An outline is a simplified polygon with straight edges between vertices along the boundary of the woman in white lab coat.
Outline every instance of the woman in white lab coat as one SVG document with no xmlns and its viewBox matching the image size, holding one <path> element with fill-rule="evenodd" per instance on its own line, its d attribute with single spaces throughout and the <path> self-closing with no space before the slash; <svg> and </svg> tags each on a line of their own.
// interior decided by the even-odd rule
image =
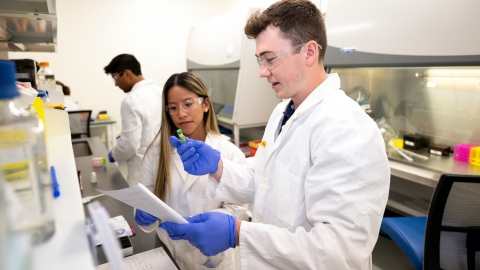
<svg viewBox="0 0 480 270">
<path fill-rule="evenodd" d="M 187 137 L 203 141 L 221 152 L 222 158 L 239 163 L 245 163 L 245 157 L 238 147 L 222 137 L 219 132 L 214 112 L 205 87 L 201 80 L 192 73 L 186 72 L 172 75 L 165 84 L 163 92 L 163 99 L 162 122 L 160 130 L 148 149 L 144 158 L 141 182 L 161 199 L 182 216 L 190 216 L 210 211 L 223 212 L 241 218 L 245 211 L 247 205 L 236 205 L 207 199 L 206 188 L 209 176 L 194 176 L 185 172 L 182 161 L 168 140 L 170 136 L 177 135 L 176 130 L 180 128 Z M 164 230 L 158 228 L 158 219 L 140 210 L 136 210 L 136 219 L 139 225 L 152 223 L 148 226 L 139 226 L 142 230 L 150 232 L 157 228 L 157 235 L 168 248 L 181 269 L 202 269 L 206 268 L 223 269 L 235 269 L 234 250 L 228 250 L 212 257 L 206 257 L 186 240 L 173 241 Z"/>
</svg>

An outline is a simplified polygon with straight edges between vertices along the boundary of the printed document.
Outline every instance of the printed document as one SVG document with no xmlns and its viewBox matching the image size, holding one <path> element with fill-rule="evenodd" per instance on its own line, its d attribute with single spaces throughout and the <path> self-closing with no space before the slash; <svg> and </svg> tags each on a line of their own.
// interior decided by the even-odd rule
<svg viewBox="0 0 480 270">
<path fill-rule="evenodd" d="M 179 223 L 180 224 L 184 224 L 188 223 L 183 217 L 170 207 L 161 200 L 143 185 L 140 183 L 135 186 L 123 189 L 117 190 L 107 191 L 97 190 L 109 196 L 148 213 L 157 217 L 163 221 Z"/>
<path fill-rule="evenodd" d="M 177 268 L 173 262 L 162 247 L 161 247 L 144 252 L 140 253 L 124 258 L 122 264 L 122 270 L 148 270 L 152 269 L 173 270 L 177 270 Z M 108 262 L 106 263 L 95 267 L 96 270 L 113 270 Z"/>
</svg>

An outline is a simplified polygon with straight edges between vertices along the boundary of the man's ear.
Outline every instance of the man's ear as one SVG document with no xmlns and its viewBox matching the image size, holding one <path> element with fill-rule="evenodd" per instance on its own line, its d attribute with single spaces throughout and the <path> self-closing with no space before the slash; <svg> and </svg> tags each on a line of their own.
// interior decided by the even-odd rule
<svg viewBox="0 0 480 270">
<path fill-rule="evenodd" d="M 311 42 L 308 42 L 306 47 L 307 51 L 307 53 L 306 62 L 308 66 L 312 66 L 314 64 L 318 63 L 319 52 L 319 48 L 315 42 L 313 41 L 309 41 Z"/>
</svg>

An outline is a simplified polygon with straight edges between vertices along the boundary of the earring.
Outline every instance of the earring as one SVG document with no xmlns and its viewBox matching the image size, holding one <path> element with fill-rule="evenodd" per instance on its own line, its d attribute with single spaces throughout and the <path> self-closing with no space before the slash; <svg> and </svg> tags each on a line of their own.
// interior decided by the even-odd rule
<svg viewBox="0 0 480 270">
<path fill-rule="evenodd" d="M 206 112 L 208 112 L 208 109 L 203 110 Z"/>
</svg>

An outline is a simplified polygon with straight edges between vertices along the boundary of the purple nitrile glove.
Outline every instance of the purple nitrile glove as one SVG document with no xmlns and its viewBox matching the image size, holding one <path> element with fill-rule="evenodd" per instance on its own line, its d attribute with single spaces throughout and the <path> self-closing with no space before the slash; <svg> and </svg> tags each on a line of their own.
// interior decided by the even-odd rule
<svg viewBox="0 0 480 270">
<path fill-rule="evenodd" d="M 108 154 L 108 158 L 111 163 L 114 163 L 115 161 L 112 155 L 112 154 L 111 150 Z"/>
<path fill-rule="evenodd" d="M 158 218 L 150 214 L 139 209 L 136 209 L 135 216 L 135 220 L 137 223 L 138 224 L 142 226 L 148 226 L 153 223 L 154 223 L 159 220 Z"/>
<path fill-rule="evenodd" d="M 190 174 L 195 175 L 199 175 L 214 174 L 218 169 L 218 165 L 220 158 L 220 152 L 214 149 L 210 146 L 201 141 L 190 139 L 186 137 L 186 143 L 184 143 L 175 136 L 170 136 L 170 142 L 173 147 L 177 148 L 177 151 L 181 159 L 184 166 L 184 170 Z"/>
<path fill-rule="evenodd" d="M 235 217 L 227 214 L 216 212 L 208 212 L 189 217 L 185 217 L 189 223 L 187 224 L 179 224 L 171 222 L 164 222 L 160 224 L 160 227 L 166 231 L 172 240 L 186 240 L 201 251 L 206 256 L 214 256 L 230 248 L 235 248 L 236 244 L 236 237 L 235 233 L 236 221 Z"/>
</svg>

